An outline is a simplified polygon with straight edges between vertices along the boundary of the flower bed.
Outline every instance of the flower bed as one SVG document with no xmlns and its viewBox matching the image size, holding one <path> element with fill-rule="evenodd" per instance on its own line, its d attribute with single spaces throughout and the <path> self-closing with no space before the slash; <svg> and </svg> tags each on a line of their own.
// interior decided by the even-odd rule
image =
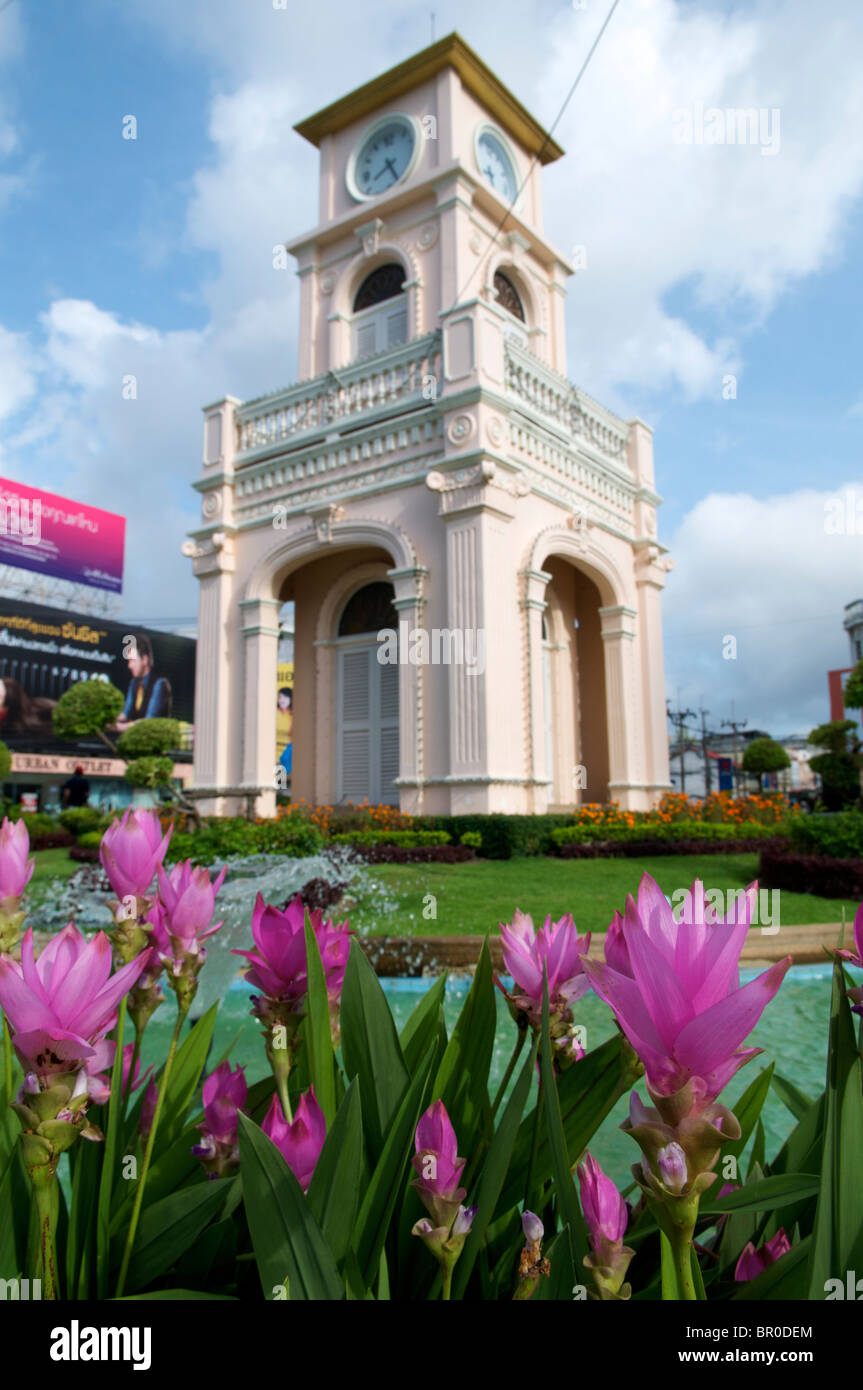
<svg viewBox="0 0 863 1390">
<path fill-rule="evenodd" d="M 598 960 L 568 914 L 539 928 L 518 910 L 500 930 L 505 981 L 495 975 L 485 941 L 456 1026 L 448 1036 L 441 1016 L 445 979 L 435 982 L 397 1032 L 384 992 L 348 925 L 304 908 L 300 895 L 280 910 L 257 898 L 242 956 L 269 1074 L 254 1085 L 223 1055 L 204 1076 L 219 1004 L 184 1030 L 219 922 L 213 920 L 224 877 L 185 860 L 165 869 L 168 842 L 154 813 L 134 811 L 105 831 L 99 857 L 116 895 L 110 932 L 87 941 L 71 922 L 36 955 L 23 899 L 30 873 L 26 826 L 0 827 L 0 1007 L 4 1012 L 0 1140 L 0 1245 L 9 1273 L 39 1280 L 42 1299 L 190 1298 L 323 1300 L 536 1299 L 615 1301 L 823 1300 L 863 1254 L 863 1216 L 858 1197 L 863 1158 L 863 1064 L 851 1015 L 863 1012 L 863 989 L 846 971 L 863 967 L 863 906 L 854 921 L 854 949 L 835 952 L 830 1012 L 822 1021 L 831 1041 L 826 1090 L 811 1098 L 770 1067 L 755 1073 L 732 1111 L 722 1099 L 728 1084 L 756 1056 L 746 1039 L 783 984 L 788 957 L 741 986 L 738 966 L 756 897 L 754 885 L 723 921 L 697 881 L 679 923 L 657 884 L 646 874 L 624 916 L 614 913 Z M 630 1116 L 621 1126 L 636 1159 L 629 1205 L 590 1152 L 598 1130 L 626 1094 Z M 154 1070 L 140 1075 L 140 1042 L 167 993 L 173 995 L 171 1042 Z M 768 1155 L 760 1115 L 772 1086 L 798 1121 L 778 1153 Z M 611 1012 L 619 1031 L 589 1050 L 576 1008 L 589 991 Z M 504 1044 L 512 1054 L 498 1085 L 488 1081 L 499 1028 L 494 988 L 506 999 Z M 392 848 L 409 855 L 471 848 L 447 845 Z"/>
<path fill-rule="evenodd" d="M 741 837 L 736 833 L 729 836 L 713 836 L 704 839 L 683 837 L 679 839 L 650 837 L 599 840 L 589 839 L 574 842 L 564 841 L 557 843 L 554 851 L 557 857 L 568 859 L 627 857 L 637 858 L 654 856 L 743 853 L 755 852 L 766 848 L 781 849 L 786 843 L 782 837 L 769 834 Z"/>
</svg>

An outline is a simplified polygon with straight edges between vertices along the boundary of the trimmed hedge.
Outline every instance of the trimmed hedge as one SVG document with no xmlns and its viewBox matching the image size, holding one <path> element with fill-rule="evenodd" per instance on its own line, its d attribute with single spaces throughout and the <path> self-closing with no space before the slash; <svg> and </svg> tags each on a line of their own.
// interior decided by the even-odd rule
<svg viewBox="0 0 863 1390">
<path fill-rule="evenodd" d="M 687 842 L 687 852 L 691 852 L 691 843 L 751 841 L 761 842 L 787 833 L 783 827 L 765 825 L 752 821 L 735 824 L 693 820 L 680 822 L 637 822 L 631 826 L 627 825 L 576 823 L 552 831 L 551 838 L 556 846 L 594 842 L 611 843 L 654 843 L 664 845 L 683 841 Z"/>
<path fill-rule="evenodd" d="M 166 860 L 170 862 L 190 858 L 200 864 L 209 866 L 233 855 L 284 854 L 296 857 L 307 857 L 323 849 L 324 841 L 319 831 L 309 822 L 282 818 L 257 822 L 238 817 L 230 818 L 213 818 L 204 822 L 200 830 L 195 832 L 174 832 L 168 847 Z"/>
<path fill-rule="evenodd" d="M 856 900 L 863 898 L 863 858 L 839 857 L 783 852 L 774 848 L 763 850 L 760 856 L 758 878 L 760 887 L 812 894 L 827 898 L 850 898 Z"/>
<path fill-rule="evenodd" d="M 370 864 L 392 863 L 397 864 L 424 863 L 458 863 L 474 860 L 476 856 L 475 851 L 468 846 L 448 844 L 424 845 L 412 847 L 387 844 L 353 846 L 354 853 Z"/>
<path fill-rule="evenodd" d="M 559 845 L 555 851 L 557 857 L 565 859 L 609 858 L 616 857 L 633 858 L 659 856 L 729 854 L 758 852 L 768 847 L 780 853 L 787 843 L 786 839 L 774 835 L 768 839 L 757 837 L 730 839 L 682 840 L 678 841 L 640 838 L 636 840 L 600 841 L 589 841 Z"/>
<path fill-rule="evenodd" d="M 93 806 L 86 805 L 79 807 L 70 807 L 60 812 L 57 818 L 61 826 L 72 834 L 78 836 L 95 831 L 101 831 L 107 828 L 112 819 L 111 815 L 103 813 Z"/>
<path fill-rule="evenodd" d="M 435 845 L 447 845 L 450 841 L 450 837 L 446 832 L 438 830 L 394 830 L 390 831 L 357 830 L 329 836 L 328 844 L 361 846 L 388 845 L 410 848 Z"/>
<path fill-rule="evenodd" d="M 481 847 L 479 851 L 484 859 L 508 859 L 512 857 L 543 855 L 553 850 L 552 834 L 554 830 L 572 825 L 571 814 L 510 815 L 502 813 L 473 815 L 431 816 L 424 819 L 425 823 L 447 833 L 454 843 L 461 841 L 465 833 L 480 836 Z"/>
<path fill-rule="evenodd" d="M 836 858 L 863 858 L 863 814 L 855 811 L 824 814 L 814 813 L 794 822 L 791 832 L 791 844 L 795 852 L 804 855 L 824 855 Z"/>
</svg>

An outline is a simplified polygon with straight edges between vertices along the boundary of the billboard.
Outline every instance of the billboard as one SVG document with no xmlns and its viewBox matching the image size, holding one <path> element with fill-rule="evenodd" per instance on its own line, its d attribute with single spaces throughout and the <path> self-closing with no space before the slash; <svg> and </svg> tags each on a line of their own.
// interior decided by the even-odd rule
<svg viewBox="0 0 863 1390">
<path fill-rule="evenodd" d="M 107 511 L 74 502 L 49 492 L 0 478 L 0 563 L 116 593 L 122 592 L 125 527 L 125 518 Z"/>
<path fill-rule="evenodd" d="M 183 637 L 21 601 L 0 599 L 0 738 L 14 751 L 69 753 L 76 747 L 104 758 L 105 745 L 95 738 L 74 746 L 55 738 L 51 713 L 61 695 L 76 681 L 98 678 L 108 681 L 124 694 L 124 707 L 117 722 L 115 737 L 136 720 L 151 717 L 171 717 L 181 721 L 189 747 L 194 714 L 195 640 Z"/>
<path fill-rule="evenodd" d="M 276 762 L 284 769 L 286 777 L 290 779 L 292 769 L 293 683 L 294 667 L 293 662 L 279 662 L 277 668 L 276 719 Z"/>
</svg>

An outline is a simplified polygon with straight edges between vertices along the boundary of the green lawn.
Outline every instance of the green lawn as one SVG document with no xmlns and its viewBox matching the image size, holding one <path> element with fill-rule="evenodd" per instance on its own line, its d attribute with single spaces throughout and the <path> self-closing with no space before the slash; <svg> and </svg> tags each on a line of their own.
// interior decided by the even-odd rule
<svg viewBox="0 0 863 1390">
<path fill-rule="evenodd" d="M 386 935 L 458 935 L 497 931 L 498 923 L 511 921 L 514 907 L 531 914 L 537 927 L 550 912 L 554 920 L 571 910 L 580 931 L 605 931 L 615 909 L 623 909 L 627 893 L 636 891 L 642 872 L 649 871 L 669 896 L 700 878 L 708 890 L 744 887 L 757 876 L 758 857 L 755 853 L 699 856 L 665 856 L 641 859 L 565 860 L 543 857 L 497 861 L 479 860 L 460 864 L 370 865 L 352 885 L 349 913 L 351 926 Z M 781 892 L 781 920 L 784 925 L 841 922 L 842 900 Z M 424 897 L 427 893 L 436 896 L 436 919 L 423 917 Z M 847 918 L 852 921 L 858 903 L 845 902 Z"/>
<path fill-rule="evenodd" d="M 68 849 L 63 847 L 41 850 L 34 853 L 35 864 L 34 873 L 27 890 L 31 914 L 40 901 L 46 887 L 52 880 L 65 879 L 71 876 L 81 865 L 70 858 Z"/>
</svg>

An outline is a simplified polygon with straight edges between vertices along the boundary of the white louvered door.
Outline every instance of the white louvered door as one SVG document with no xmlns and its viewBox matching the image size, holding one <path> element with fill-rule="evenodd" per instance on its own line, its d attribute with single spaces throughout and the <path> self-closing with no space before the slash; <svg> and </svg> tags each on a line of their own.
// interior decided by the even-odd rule
<svg viewBox="0 0 863 1390">
<path fill-rule="evenodd" d="M 381 665 L 377 660 L 378 643 L 346 646 L 339 653 L 339 801 L 361 802 L 367 798 L 373 804 L 398 804 L 398 789 L 395 784 L 399 769 L 398 666 L 394 664 Z"/>
</svg>

